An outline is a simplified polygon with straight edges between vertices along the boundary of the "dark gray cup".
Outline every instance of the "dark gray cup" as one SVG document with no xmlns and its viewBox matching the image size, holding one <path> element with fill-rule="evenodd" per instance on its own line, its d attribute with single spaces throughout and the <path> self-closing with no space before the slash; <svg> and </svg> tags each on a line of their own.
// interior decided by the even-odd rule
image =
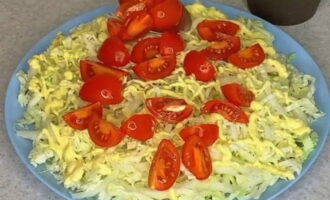
<svg viewBox="0 0 330 200">
<path fill-rule="evenodd" d="M 279 25 L 292 25 L 301 23 L 311 18 L 315 13 L 321 0 L 247 0 L 249 10 L 254 14 L 274 24 Z"/>
</svg>

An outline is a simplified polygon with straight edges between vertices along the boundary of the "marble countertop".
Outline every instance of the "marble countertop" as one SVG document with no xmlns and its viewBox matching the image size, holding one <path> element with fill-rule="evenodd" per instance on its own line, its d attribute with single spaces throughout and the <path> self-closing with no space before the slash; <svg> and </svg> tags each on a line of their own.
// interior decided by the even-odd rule
<svg viewBox="0 0 330 200">
<path fill-rule="evenodd" d="M 105 0 L 47 0 L 43 1 L 37 0 L 0 0 L 0 33 L 1 37 L 0 42 L 0 95 L 3 102 L 8 82 L 10 77 L 19 61 L 24 55 L 26 51 L 34 45 L 37 41 L 51 30 L 72 18 L 85 12 L 96 8 L 110 2 Z M 10 144 L 4 125 L 3 115 L 1 113 L 0 118 L 1 123 L 0 136 L 0 200 L 59 200 L 62 199 L 36 179 L 21 162 Z M 309 21 L 299 25 L 286 27 L 281 27 L 303 45 L 311 54 L 320 67 L 329 82 L 330 78 L 330 0 L 322 0 L 317 14 Z M 329 188 L 330 176 L 330 140 L 328 140 L 325 148 L 313 167 L 301 180 L 276 200 L 321 200 L 330 199 L 330 192 Z M 217 0 L 223 3 L 245 10 L 247 9 L 243 0 Z M 3 103 L 0 106 L 0 112 L 4 113 Z"/>
</svg>

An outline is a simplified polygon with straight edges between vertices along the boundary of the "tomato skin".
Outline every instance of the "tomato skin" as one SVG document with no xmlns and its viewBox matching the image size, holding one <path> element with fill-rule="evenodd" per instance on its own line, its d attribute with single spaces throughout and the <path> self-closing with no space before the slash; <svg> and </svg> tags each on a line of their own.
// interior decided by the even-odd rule
<svg viewBox="0 0 330 200">
<path fill-rule="evenodd" d="M 186 56 L 184 60 L 184 68 L 187 75 L 189 75 L 194 74 L 196 79 L 200 81 L 207 82 L 214 80 L 216 77 L 216 69 L 204 54 L 200 52 L 194 50 L 189 52 Z"/>
<path fill-rule="evenodd" d="M 151 167 L 149 173 L 149 178 L 148 183 L 150 188 L 157 190 L 162 191 L 166 190 L 173 186 L 180 172 L 180 164 L 181 164 L 179 152 L 173 143 L 169 140 L 163 139 L 160 143 L 157 151 L 154 156 Z"/>
<path fill-rule="evenodd" d="M 125 66 L 130 60 L 130 55 L 128 50 L 125 46 L 123 42 L 116 37 L 111 37 L 104 41 L 98 52 L 98 59 L 104 63 L 105 65 L 119 67 Z"/>
<path fill-rule="evenodd" d="M 211 100 L 205 103 L 201 110 L 203 114 L 217 113 L 220 114 L 226 119 L 233 122 L 242 123 L 246 123 L 250 122 L 248 116 L 244 113 L 245 112 L 235 105 L 231 103 L 220 100 L 214 99 L 216 100 Z"/>
<path fill-rule="evenodd" d="M 211 45 L 201 52 L 209 58 L 215 60 L 219 60 L 226 59 L 231 55 L 239 51 L 240 49 L 240 38 L 235 36 L 231 36 L 233 37 L 228 37 L 218 42 L 216 42 Z"/>
<path fill-rule="evenodd" d="M 128 41 L 133 40 L 149 32 L 153 26 L 153 20 L 151 16 L 146 12 L 140 12 L 140 13 L 133 15 L 129 17 L 124 21 L 124 25 L 121 32 L 119 34 L 120 39 L 124 41 Z"/>
<path fill-rule="evenodd" d="M 87 101 L 92 103 L 99 102 L 104 105 L 109 105 L 116 104 L 120 103 L 123 99 L 123 86 L 121 81 L 114 77 L 109 75 L 99 75 L 91 78 L 84 83 L 80 91 L 79 95 L 82 100 Z"/>
<path fill-rule="evenodd" d="M 133 70 L 136 74 L 138 76 L 142 79 L 147 81 L 148 80 L 155 80 L 159 79 L 164 78 L 172 74 L 176 67 L 176 57 L 172 56 L 166 56 L 164 57 L 154 58 L 143 62 L 133 67 Z"/>
<path fill-rule="evenodd" d="M 120 6 L 126 3 L 134 1 L 132 2 L 140 2 L 140 0 L 119 0 L 119 4 Z"/>
<path fill-rule="evenodd" d="M 119 5 L 121 5 L 130 1 L 133 1 L 131 0 L 118 0 Z"/>
<path fill-rule="evenodd" d="M 122 81 L 124 81 L 128 75 L 128 72 L 110 67 L 106 66 L 101 63 L 93 61 L 87 60 L 81 60 L 80 63 L 80 70 L 81 76 L 84 81 L 86 81 L 95 76 L 100 75 L 110 75 Z"/>
<path fill-rule="evenodd" d="M 157 123 L 155 118 L 152 115 L 148 114 L 136 114 L 125 121 L 122 125 L 120 129 L 122 132 L 135 139 L 141 141 L 146 141 L 151 138 L 153 137 Z"/>
<path fill-rule="evenodd" d="M 185 143 L 184 144 L 182 152 L 182 161 L 185 167 L 199 180 L 204 180 L 208 178 L 211 174 L 212 172 L 212 162 L 210 154 L 207 147 L 203 142 L 197 135 L 192 135 L 194 136 L 189 137 Z"/>
<path fill-rule="evenodd" d="M 123 25 L 121 20 L 114 18 L 109 18 L 107 22 L 107 28 L 109 33 L 111 37 L 114 36 L 118 36 L 118 34 L 119 34 L 121 30 Z"/>
<path fill-rule="evenodd" d="M 177 31 L 181 31 L 185 32 L 189 30 L 190 30 L 192 24 L 192 20 L 190 14 L 185 7 L 184 5 L 183 8 L 183 14 L 179 23 L 176 27 L 175 30 Z"/>
<path fill-rule="evenodd" d="M 159 48 L 160 42 L 158 37 L 155 37 L 151 38 L 146 38 L 138 42 L 133 48 L 131 55 L 131 60 L 136 63 L 140 63 L 147 60 L 155 57 L 160 52 Z"/>
<path fill-rule="evenodd" d="M 103 119 L 99 119 L 98 118 L 94 119 L 89 123 L 88 128 L 89 135 L 92 141 L 97 145 L 101 147 L 112 147 L 118 144 L 124 139 L 125 135 L 120 131 L 118 127 L 117 127 L 111 123 Z"/>
<path fill-rule="evenodd" d="M 169 31 L 163 33 L 160 39 L 160 51 L 163 56 L 170 55 L 174 55 L 179 52 L 183 51 L 185 48 L 185 43 L 181 36 L 177 33 L 173 31 Z"/>
<path fill-rule="evenodd" d="M 237 83 L 231 83 L 221 86 L 221 88 L 222 92 L 228 101 L 238 106 L 249 107 L 251 103 L 254 99 L 255 98 L 254 93 Z"/>
<path fill-rule="evenodd" d="M 190 136 L 197 135 L 201 139 L 206 146 L 211 146 L 219 137 L 219 127 L 215 124 L 197 124 L 199 125 L 195 125 L 187 127 L 186 127 L 179 132 L 181 133 L 179 133 L 181 137 L 184 141 L 187 141 Z"/>
<path fill-rule="evenodd" d="M 92 117 L 102 118 L 103 109 L 101 104 L 98 101 L 97 103 L 91 104 L 88 105 L 79 109 L 68 113 L 63 116 L 63 118 L 69 126 L 77 130 L 83 130 L 87 128 L 88 126 L 88 124 Z"/>
<path fill-rule="evenodd" d="M 183 5 L 177 0 L 164 0 L 152 7 L 149 11 L 154 21 L 154 23 L 153 30 L 161 32 L 164 31 L 174 29 L 180 24 L 181 19 L 183 15 Z"/>
<path fill-rule="evenodd" d="M 231 36 L 235 35 L 238 31 L 240 26 L 232 22 L 225 20 L 204 20 L 197 25 L 197 30 L 201 38 L 205 40 L 211 41 L 215 41 L 224 39 L 227 35 L 231 35 Z"/>
<path fill-rule="evenodd" d="M 194 108 L 191 105 L 187 104 L 185 100 L 168 97 L 152 97 L 154 98 L 149 98 L 145 101 L 147 109 L 151 112 L 152 115 L 158 119 L 169 123 L 177 123 L 182 121 L 187 118 L 194 112 Z"/>
<path fill-rule="evenodd" d="M 265 54 L 262 48 L 259 44 L 255 44 L 236 53 L 229 56 L 228 61 L 234 65 L 238 67 L 243 69 L 250 68 L 254 67 L 261 64 L 265 59 Z"/>
</svg>

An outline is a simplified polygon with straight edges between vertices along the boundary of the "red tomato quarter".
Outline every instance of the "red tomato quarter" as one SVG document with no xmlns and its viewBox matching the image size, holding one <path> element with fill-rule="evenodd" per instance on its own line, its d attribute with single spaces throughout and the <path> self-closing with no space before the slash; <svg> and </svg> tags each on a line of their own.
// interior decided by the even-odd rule
<svg viewBox="0 0 330 200">
<path fill-rule="evenodd" d="M 81 76 L 84 81 L 86 81 L 95 76 L 100 75 L 110 75 L 122 81 L 124 81 L 128 74 L 127 72 L 117 69 L 106 66 L 101 63 L 96 62 L 88 60 L 81 60 L 80 63 L 80 70 Z"/>
<path fill-rule="evenodd" d="M 197 29 L 198 32 L 201 38 L 210 41 L 222 40 L 223 39 L 228 35 L 235 35 L 239 29 L 239 25 L 236 24 L 232 22 L 223 20 L 204 20 L 198 24 Z"/>
<path fill-rule="evenodd" d="M 116 145 L 120 143 L 123 139 L 125 135 L 114 125 L 111 123 L 103 119 L 94 119 L 89 123 L 88 127 L 89 135 L 92 141 L 97 145 L 101 147 L 111 147 Z"/>
<path fill-rule="evenodd" d="M 152 17 L 154 21 L 154 25 L 153 29 L 156 31 L 164 31 L 172 29 L 175 29 L 179 24 L 183 15 L 183 5 L 177 0 L 164 0 L 151 8 L 150 11 Z"/>
<path fill-rule="evenodd" d="M 228 101 L 238 106 L 248 107 L 254 99 L 254 93 L 237 83 L 231 83 L 229 84 L 228 84 L 221 86 L 222 92 Z"/>
<path fill-rule="evenodd" d="M 191 126 L 185 128 L 180 131 L 180 135 L 183 140 L 187 142 L 188 138 L 194 135 L 197 135 L 203 142 L 206 146 L 210 146 L 218 139 L 219 135 L 219 128 L 217 125 L 213 124 L 201 124 L 197 125 Z"/>
<path fill-rule="evenodd" d="M 228 58 L 229 62 L 238 67 L 243 69 L 250 68 L 256 66 L 260 64 L 264 61 L 265 57 L 265 54 L 262 48 L 259 44 L 255 44 L 234 54 L 233 54 Z"/>
<path fill-rule="evenodd" d="M 109 75 L 99 75 L 91 78 L 85 82 L 80 91 L 80 98 L 85 101 L 91 102 L 92 103 L 99 102 L 102 104 L 116 104 L 120 103 L 123 99 L 123 86 L 121 81 L 114 77 Z"/>
<path fill-rule="evenodd" d="M 97 103 L 91 104 L 79 109 L 72 112 L 70 112 L 64 115 L 63 118 L 69 126 L 75 129 L 79 130 L 83 130 L 87 128 L 88 128 L 88 124 L 93 116 L 95 115 L 95 117 L 102 118 L 102 114 L 103 110 L 102 106 L 98 101 Z"/>
<path fill-rule="evenodd" d="M 182 161 L 185 166 L 191 173 L 195 175 L 196 178 L 200 180 L 204 180 L 206 179 L 211 175 L 212 171 L 212 162 L 210 154 L 207 148 L 201 139 L 196 135 L 192 135 L 194 136 L 189 137 L 185 143 L 184 144 L 182 152 Z"/>
<path fill-rule="evenodd" d="M 157 118 L 157 119 L 165 121 L 169 123 L 177 123 L 187 118 L 193 113 L 194 109 L 193 107 L 185 102 L 185 100 L 167 97 L 153 97 L 155 98 L 150 98 L 146 99 L 146 105 L 151 114 Z"/>
<path fill-rule="evenodd" d="M 148 60 L 155 57 L 160 52 L 159 48 L 160 42 L 158 37 L 153 37 L 155 38 L 146 38 L 138 42 L 134 47 L 131 54 L 131 60 L 136 63 L 140 63 L 144 61 Z"/>
<path fill-rule="evenodd" d="M 100 48 L 98 54 L 98 59 L 104 63 L 105 64 L 109 66 L 121 67 L 126 65 L 129 61 L 130 59 L 130 55 L 128 50 L 125 46 L 123 42 L 116 37 L 111 37 L 104 41 L 104 42 Z"/>
<path fill-rule="evenodd" d="M 123 39 L 121 40 L 125 41 L 133 40 L 149 32 L 151 29 L 153 25 L 153 20 L 150 15 L 146 12 L 142 12 L 135 15 L 133 15 L 129 17 L 125 20 L 123 28 L 119 35 L 120 39 Z"/>
<path fill-rule="evenodd" d="M 167 32 L 163 33 L 160 39 L 160 51 L 162 55 L 174 55 L 179 52 L 183 51 L 185 48 L 185 43 L 181 36 L 177 33 L 172 31 L 171 32 Z"/>
<path fill-rule="evenodd" d="M 137 2 L 142 2 L 146 4 L 148 8 L 149 8 L 153 6 L 157 3 L 158 0 L 119 0 L 119 4 L 122 5 L 128 2 L 132 2 L 130 1 Z"/>
<path fill-rule="evenodd" d="M 176 65 L 176 58 L 173 56 L 168 56 L 164 57 L 154 58 L 143 62 L 133 67 L 133 69 L 137 76 L 144 80 L 155 80 L 159 79 L 164 78 L 172 74 L 172 73 L 175 69 Z"/>
<path fill-rule="evenodd" d="M 129 17 L 140 13 L 147 10 L 147 5 L 143 2 L 131 0 L 132 1 L 128 1 L 120 5 L 120 6 L 117 10 L 116 15 L 121 19 L 125 19 Z"/>
<path fill-rule="evenodd" d="M 216 69 L 204 54 L 200 52 L 194 50 L 189 52 L 186 56 L 184 60 L 184 68 L 187 75 L 189 75 L 194 74 L 197 80 L 199 80 L 205 82 L 211 81 L 215 79 L 216 75 Z"/>
<path fill-rule="evenodd" d="M 118 35 L 121 30 L 123 25 L 121 20 L 120 20 L 113 18 L 109 18 L 107 22 L 107 28 L 109 33 L 111 37 L 114 36 L 118 36 Z"/>
<path fill-rule="evenodd" d="M 137 114 L 131 117 L 122 124 L 121 129 L 122 132 L 137 140 L 144 141 L 145 141 L 153 137 L 155 131 L 156 125 L 156 120 L 152 115 L 148 114 Z"/>
<path fill-rule="evenodd" d="M 249 121 L 248 117 L 244 112 L 244 111 L 235 105 L 231 103 L 220 100 L 211 100 L 207 102 L 206 102 L 201 111 L 205 114 L 213 113 L 217 113 L 220 114 L 226 119 L 233 122 L 244 123 L 248 123 Z"/>
<path fill-rule="evenodd" d="M 240 39 L 239 37 L 231 36 L 232 37 L 228 37 L 218 42 L 216 42 L 211 45 L 202 51 L 208 58 L 215 60 L 219 60 L 226 59 L 231 55 L 239 51 L 240 49 Z"/>
<path fill-rule="evenodd" d="M 180 157 L 179 152 L 171 141 L 164 138 L 159 145 L 157 151 L 154 156 L 151 167 L 149 173 L 149 186 L 153 189 L 161 191 L 169 189 L 175 182 L 180 172 Z"/>
</svg>

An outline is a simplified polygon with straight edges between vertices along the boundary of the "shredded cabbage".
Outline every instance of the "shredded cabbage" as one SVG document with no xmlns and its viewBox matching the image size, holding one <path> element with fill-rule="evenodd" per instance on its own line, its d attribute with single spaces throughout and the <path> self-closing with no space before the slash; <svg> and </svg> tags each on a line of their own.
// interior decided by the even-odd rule
<svg viewBox="0 0 330 200">
<path fill-rule="evenodd" d="M 44 164 L 51 173 L 78 199 L 96 197 L 100 200 L 152 200 L 156 199 L 187 200 L 243 199 L 258 198 L 267 188 L 279 179 L 293 179 L 301 170 L 302 164 L 317 144 L 317 135 L 309 126 L 311 122 L 324 114 L 316 107 L 313 97 L 315 78 L 299 72 L 289 63 L 293 55 L 286 57 L 277 53 L 272 44 L 275 37 L 265 30 L 262 23 L 254 20 L 241 18 L 232 21 L 240 25 L 239 35 L 242 39 L 243 47 L 256 43 L 260 43 L 267 55 L 267 59 L 259 66 L 251 69 L 243 70 L 223 61 L 214 62 L 218 72 L 218 80 L 208 83 L 199 82 L 192 76 L 186 76 L 182 67 L 183 60 L 188 50 L 205 48 L 207 42 L 200 40 L 196 31 L 197 24 L 205 18 L 220 19 L 227 19 L 226 15 L 213 8 L 208 8 L 200 4 L 186 6 L 193 18 L 192 29 L 182 34 L 187 43 L 187 50 L 178 55 L 178 66 L 174 73 L 165 79 L 145 82 L 133 77 L 127 80 L 124 92 L 125 101 L 117 105 L 107 107 L 105 113 L 106 119 L 117 125 L 132 114 L 145 112 L 144 101 L 147 97 L 168 96 L 182 98 L 195 107 L 197 111 L 192 117 L 174 125 L 162 123 L 154 137 L 146 142 L 140 142 L 127 137 L 118 146 L 107 149 L 98 147 L 92 143 L 86 130 L 78 131 L 68 127 L 62 119 L 62 115 L 87 104 L 79 99 L 78 92 L 82 84 L 79 69 L 79 59 L 96 59 L 97 49 L 107 37 L 106 16 L 100 17 L 89 23 L 77 27 L 67 36 L 59 33 L 47 50 L 41 54 L 33 56 L 29 62 L 30 68 L 27 73 L 20 71 L 17 76 L 21 83 L 18 99 L 22 106 L 27 107 L 24 116 L 17 123 L 19 136 L 33 140 L 33 148 L 29 156 L 31 163 L 35 166 Z M 147 184 L 148 172 L 153 156 L 160 141 L 165 138 L 169 138 L 179 147 L 184 144 L 178 133 L 183 127 L 200 123 L 215 123 L 221 128 L 220 139 L 210 148 L 214 171 L 209 180 L 199 181 L 183 166 L 177 182 L 169 191 L 162 192 L 150 190 Z M 216 98 L 224 99 L 219 86 L 230 81 L 238 81 L 254 92 L 256 99 L 247 110 L 250 114 L 250 124 L 240 124 L 231 122 L 216 114 L 201 116 L 198 110 L 205 101 Z"/>
</svg>

